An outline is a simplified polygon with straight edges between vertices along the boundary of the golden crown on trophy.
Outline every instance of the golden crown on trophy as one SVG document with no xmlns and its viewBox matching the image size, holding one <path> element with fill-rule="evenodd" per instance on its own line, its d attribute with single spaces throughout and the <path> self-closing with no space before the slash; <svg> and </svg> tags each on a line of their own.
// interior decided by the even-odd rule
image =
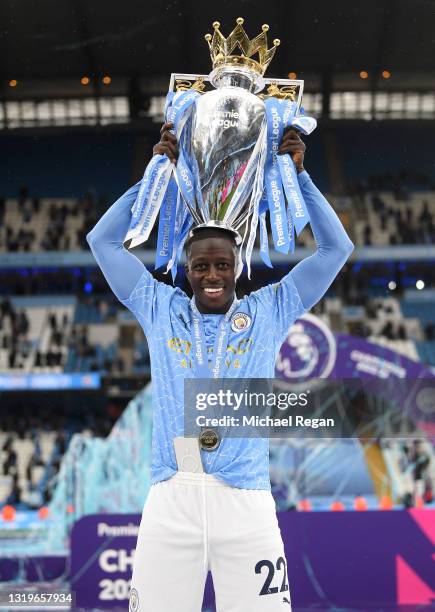
<svg viewBox="0 0 435 612">
<path fill-rule="evenodd" d="M 220 23 L 217 21 L 213 22 L 214 34 L 206 34 L 205 38 L 209 45 L 211 57 L 214 69 L 224 66 L 242 66 L 251 70 L 262 76 L 270 63 L 275 53 L 276 48 L 280 43 L 279 39 L 273 39 L 273 46 L 268 50 L 267 33 L 270 27 L 266 24 L 262 26 L 262 32 L 254 38 L 250 40 L 243 27 L 244 19 L 240 17 L 236 21 L 237 25 L 226 39 L 220 31 Z M 233 54 L 237 47 L 238 47 L 242 53 L 237 55 Z M 251 57 L 258 52 L 258 61 Z"/>
</svg>

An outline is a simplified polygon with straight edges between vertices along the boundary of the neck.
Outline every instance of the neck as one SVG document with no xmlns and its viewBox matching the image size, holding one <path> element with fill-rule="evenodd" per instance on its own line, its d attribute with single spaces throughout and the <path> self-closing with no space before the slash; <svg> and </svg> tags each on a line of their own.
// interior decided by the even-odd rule
<svg viewBox="0 0 435 612">
<path fill-rule="evenodd" d="M 219 307 L 213 308 L 207 307 L 200 303 L 195 299 L 195 303 L 198 310 L 201 314 L 226 314 L 231 307 L 234 301 L 235 295 L 233 295 L 231 299 L 224 305 Z"/>
</svg>

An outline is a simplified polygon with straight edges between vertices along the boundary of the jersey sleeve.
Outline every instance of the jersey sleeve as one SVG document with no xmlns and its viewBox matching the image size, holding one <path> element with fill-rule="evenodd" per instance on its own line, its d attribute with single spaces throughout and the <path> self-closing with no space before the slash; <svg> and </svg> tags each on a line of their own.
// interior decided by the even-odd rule
<svg viewBox="0 0 435 612">
<path fill-rule="evenodd" d="M 297 289 L 291 274 L 289 272 L 280 282 L 268 285 L 257 291 L 250 294 L 249 301 L 255 300 L 257 307 L 257 318 L 259 317 L 260 324 L 264 324 L 265 328 L 270 330 L 271 338 L 279 347 L 285 339 L 291 326 L 306 310 L 301 300 Z"/>
<path fill-rule="evenodd" d="M 308 173 L 305 171 L 298 175 L 298 179 L 301 189 L 310 217 L 310 222 L 317 248 L 316 252 L 299 263 L 278 283 L 270 285 L 254 293 L 250 297 L 256 299 L 264 317 L 264 325 L 269 327 L 277 342 L 281 342 L 285 339 L 289 328 L 299 316 L 308 310 L 321 299 L 350 255 L 353 249 L 353 245 L 335 212 L 322 194 L 313 183 Z"/>
<path fill-rule="evenodd" d="M 171 286 L 161 282 L 156 281 L 152 275 L 145 269 L 128 298 L 120 300 L 124 306 L 130 310 L 137 320 L 143 329 L 146 335 L 151 331 L 156 321 L 162 321 L 168 314 L 172 299 L 177 290 Z"/>
<path fill-rule="evenodd" d="M 86 237 L 95 258 L 109 285 L 116 296 L 134 315 L 138 320 L 146 333 L 158 316 L 160 305 L 167 304 L 175 289 L 168 285 L 156 281 L 139 259 L 124 247 L 124 239 L 129 227 L 131 218 L 131 210 L 141 183 L 137 183 L 119 198 L 106 212 Z"/>
<path fill-rule="evenodd" d="M 307 310 L 317 303 L 323 296 L 337 275 L 352 252 L 354 247 L 337 215 L 327 200 L 314 184 L 308 173 L 305 171 L 298 175 L 299 184 L 310 216 L 310 223 L 317 247 L 316 252 L 296 265 L 291 272 L 295 285 L 302 301 Z"/>
</svg>

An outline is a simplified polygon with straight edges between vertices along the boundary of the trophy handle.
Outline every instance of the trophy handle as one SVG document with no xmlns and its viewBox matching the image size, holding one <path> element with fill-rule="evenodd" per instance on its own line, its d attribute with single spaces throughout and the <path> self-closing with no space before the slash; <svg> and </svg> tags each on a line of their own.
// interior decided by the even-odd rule
<svg viewBox="0 0 435 612">
<path fill-rule="evenodd" d="M 170 92 L 184 91 L 192 89 L 199 91 L 200 93 L 204 93 L 205 85 L 206 82 L 211 84 L 209 80 L 209 75 L 199 74 L 172 73 L 170 78 L 169 91 Z"/>
<path fill-rule="evenodd" d="M 300 107 L 301 107 L 304 88 L 304 81 L 295 79 L 263 79 L 266 87 L 268 85 L 266 93 L 257 94 L 263 99 L 270 97 L 275 97 L 279 99 L 289 99 L 296 102 L 296 109 L 295 116 L 300 116 Z"/>
<path fill-rule="evenodd" d="M 296 102 L 296 111 L 295 116 L 299 116 L 301 107 L 304 88 L 304 80 L 263 78 L 264 85 L 263 90 L 267 87 L 266 92 L 256 94 L 262 99 L 273 96 L 282 99 L 290 99 Z M 191 89 L 203 93 L 214 89 L 208 74 L 198 74 L 172 73 L 170 79 L 169 88 L 169 92 L 186 91 Z"/>
</svg>

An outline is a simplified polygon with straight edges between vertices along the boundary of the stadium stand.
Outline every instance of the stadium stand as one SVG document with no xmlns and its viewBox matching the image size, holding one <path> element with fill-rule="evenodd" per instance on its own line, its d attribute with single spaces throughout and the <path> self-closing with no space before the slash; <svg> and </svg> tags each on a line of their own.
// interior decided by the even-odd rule
<svg viewBox="0 0 435 612">
<path fill-rule="evenodd" d="M 3 220 L 0 235 L 0 246 L 3 251 L 8 252 L 71 251 L 85 249 L 84 237 L 95 222 L 97 205 L 90 194 L 80 199 L 48 199 L 35 197 L 31 198 L 27 197 L 27 189 L 22 187 L 20 199 L 3 199 Z"/>
<path fill-rule="evenodd" d="M 0 216 L 3 207 L 3 222 L 0 229 L 0 252 L 28 252 L 89 250 L 85 238 L 86 234 L 93 226 L 99 213 L 107 206 L 107 202 L 90 194 L 78 199 L 47 198 L 29 197 L 24 187 L 19 199 L 0 198 Z M 375 246 L 416 244 L 432 244 L 435 239 L 435 191 L 410 192 L 374 191 L 358 190 L 354 193 L 350 187 L 347 196 L 327 196 L 335 207 L 351 234 L 356 246 Z M 314 243 L 310 231 L 306 230 L 298 240 L 298 245 L 313 247 Z M 152 247 L 153 241 L 147 246 Z"/>
<path fill-rule="evenodd" d="M 4 299 L 0 306 L 0 370 L 18 369 L 24 371 L 49 369 L 55 371 L 91 371 L 122 372 L 131 365 L 138 372 L 149 372 L 149 359 L 145 340 L 130 314 L 108 294 L 79 298 L 67 296 L 16 297 Z M 434 365 L 435 341 L 434 337 L 435 315 L 435 298 L 429 289 L 424 292 L 406 290 L 403 298 L 389 297 L 362 298 L 351 301 L 345 290 L 345 279 L 339 279 L 330 292 L 331 296 L 326 298 L 316 311 L 334 331 L 359 335 L 389 347 L 413 359 Z M 117 350 L 122 329 L 134 329 L 134 338 L 123 351 Z M 255 284 L 248 288 L 255 290 Z"/>
<path fill-rule="evenodd" d="M 393 486 L 393 495 L 402 500 L 405 506 L 412 506 L 414 498 L 418 497 L 427 503 L 431 503 L 434 499 L 435 471 L 435 456 L 434 447 L 427 441 L 417 439 L 405 442 L 395 441 L 382 442 L 383 454 Z"/>
<path fill-rule="evenodd" d="M 10 408 L 0 413 L 0 504 L 11 504 L 19 509 L 38 508 L 50 501 L 53 489 L 56 485 L 56 478 L 64 455 L 74 434 L 79 433 L 86 437 L 107 437 L 119 413 L 116 407 L 108 404 L 103 412 L 92 404 L 92 399 L 86 397 L 81 403 L 81 410 L 74 406 L 67 408 L 61 398 L 57 403 L 47 398 L 45 402 L 32 402 L 28 399 L 9 401 L 5 404 Z M 32 404 L 38 407 L 32 410 Z"/>
</svg>

